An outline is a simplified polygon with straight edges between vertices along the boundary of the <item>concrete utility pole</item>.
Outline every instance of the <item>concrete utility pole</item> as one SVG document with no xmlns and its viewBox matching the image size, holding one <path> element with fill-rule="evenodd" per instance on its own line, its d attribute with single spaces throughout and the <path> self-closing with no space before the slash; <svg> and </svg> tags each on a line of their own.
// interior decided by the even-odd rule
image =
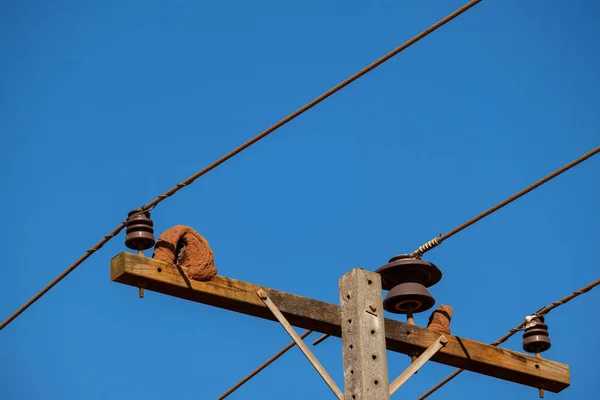
<svg viewBox="0 0 600 400">
<path fill-rule="evenodd" d="M 389 400 L 388 373 L 386 351 L 381 282 L 381 278 L 379 274 L 360 269 L 354 269 L 340 278 L 339 283 L 341 311 L 342 343 L 342 349 L 344 369 L 344 400 Z"/>
</svg>

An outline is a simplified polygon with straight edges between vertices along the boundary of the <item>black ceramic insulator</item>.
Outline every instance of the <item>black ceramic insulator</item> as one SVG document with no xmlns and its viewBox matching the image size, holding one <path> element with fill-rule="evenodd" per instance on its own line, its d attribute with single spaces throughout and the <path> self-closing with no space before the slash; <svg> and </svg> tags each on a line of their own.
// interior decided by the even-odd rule
<svg viewBox="0 0 600 400">
<path fill-rule="evenodd" d="M 546 351 L 552 346 L 549 338 L 548 327 L 544 322 L 543 317 L 540 317 L 538 321 L 535 321 L 524 329 L 523 340 L 523 347 L 524 351 L 532 353 L 540 353 Z"/>
<path fill-rule="evenodd" d="M 135 250 L 145 250 L 153 247 L 155 243 L 154 234 L 153 223 L 150 217 L 150 212 L 145 212 L 134 215 L 139 212 L 136 210 L 129 212 L 127 221 L 126 222 L 126 236 L 125 243 L 128 248 Z"/>
</svg>

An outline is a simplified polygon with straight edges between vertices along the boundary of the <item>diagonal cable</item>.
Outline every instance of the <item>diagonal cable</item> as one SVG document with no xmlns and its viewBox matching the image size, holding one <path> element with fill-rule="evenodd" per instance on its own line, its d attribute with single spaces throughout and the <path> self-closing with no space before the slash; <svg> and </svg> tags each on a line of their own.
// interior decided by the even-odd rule
<svg viewBox="0 0 600 400">
<path fill-rule="evenodd" d="M 266 361 L 259 366 L 225 392 L 215 400 L 223 400 L 248 381 L 287 352 L 287 351 L 296 346 L 296 342 L 292 341 L 287 345 L 276 353 Z M 305 338 L 313 332 L 312 330 L 307 330 L 300 336 L 301 340 Z"/>
<path fill-rule="evenodd" d="M 576 159 L 558 169 L 524 189 L 501 202 L 466 222 L 462 224 L 445 234 L 433 239 L 421 246 L 410 255 L 414 258 L 420 257 L 426 252 L 438 246 L 444 240 L 456 234 L 503 207 L 556 177 L 571 168 L 581 163 L 596 154 L 600 152 L 600 145 Z M 313 341 L 313 345 L 317 345 L 331 335 L 325 334 Z"/>
<path fill-rule="evenodd" d="M 148 210 L 192 183 L 197 179 L 241 152 L 267 136 L 271 133 L 315 106 L 369 72 L 444 25 L 482 1 L 483 0 L 473 0 L 463 6 L 431 26 L 348 78 L 281 120 L 230 152 L 202 169 L 138 209 L 140 212 Z M 118 226 L 105 236 L 45 287 L 0 324 L 0 331 L 17 317 L 81 264 L 94 253 L 104 246 L 107 242 L 120 233 L 125 226 L 125 222 L 121 222 Z"/>
<path fill-rule="evenodd" d="M 586 160 L 596 154 L 600 152 L 600 145 L 548 175 L 508 198 L 455 228 L 439 237 L 433 239 L 421 246 L 410 255 L 413 257 L 420 257 L 426 252 L 436 247 L 444 241 L 491 214 L 516 200 L 521 197 L 554 178 Z"/>
<path fill-rule="evenodd" d="M 567 303 L 573 299 L 591 290 L 600 284 L 600 279 L 580 289 L 575 291 L 561 299 L 550 304 L 550 305 L 543 307 L 533 315 L 543 316 L 559 306 Z M 416 400 L 422 400 L 428 397 L 465 370 L 463 369 L 457 369 L 451 374 L 422 395 Z M 498 346 L 506 341 L 525 326 L 525 322 L 522 322 L 513 328 L 500 338 L 491 344 L 493 346 Z"/>
</svg>

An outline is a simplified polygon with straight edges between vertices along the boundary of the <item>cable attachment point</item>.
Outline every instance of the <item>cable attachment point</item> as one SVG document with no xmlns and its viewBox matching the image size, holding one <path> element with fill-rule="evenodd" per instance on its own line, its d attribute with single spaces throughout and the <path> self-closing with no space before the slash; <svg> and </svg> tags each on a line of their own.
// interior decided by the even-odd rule
<svg viewBox="0 0 600 400">
<path fill-rule="evenodd" d="M 524 351 L 532 353 L 540 353 L 548 350 L 551 346 L 548 331 L 548 325 L 544 323 L 544 317 L 542 316 L 533 315 L 525 317 L 525 322 L 523 338 L 523 347 Z"/>
<path fill-rule="evenodd" d="M 523 349 L 528 352 L 535 353 L 536 358 L 541 358 L 540 353 L 548 350 L 551 346 L 548 331 L 548 326 L 545 322 L 544 317 L 536 314 L 525 317 L 525 322 L 523 338 Z M 539 394 L 540 398 L 544 398 L 544 390 L 539 387 Z"/>
<path fill-rule="evenodd" d="M 143 251 L 153 247 L 155 244 L 153 222 L 150 217 L 150 212 L 145 210 L 133 210 L 128 213 L 128 217 L 125 222 L 126 228 L 126 234 L 125 245 L 130 249 L 138 251 L 138 255 L 143 256 Z M 144 287 L 139 287 L 139 297 L 144 299 Z"/>
<path fill-rule="evenodd" d="M 129 248 L 133 250 L 143 251 L 153 247 L 155 243 L 153 224 L 152 220 L 150 218 L 150 211 L 142 211 L 134 210 L 129 212 L 128 217 L 125 223 L 126 225 L 126 234 L 125 245 Z"/>
<path fill-rule="evenodd" d="M 436 237 L 421 246 L 416 250 L 412 253 L 410 255 L 414 258 L 419 258 L 426 252 L 436 247 L 440 244 L 441 244 L 442 240 L 440 237 Z"/>
<path fill-rule="evenodd" d="M 442 273 L 437 266 L 429 262 L 405 254 L 395 256 L 390 259 L 388 263 L 375 271 L 381 275 L 382 285 L 382 289 L 389 291 L 383 302 L 384 309 L 390 313 L 405 314 L 410 318 L 413 313 L 417 313 L 425 311 L 431 308 L 435 303 L 434 299 L 427 289 L 439 282 L 442 277 Z"/>
</svg>

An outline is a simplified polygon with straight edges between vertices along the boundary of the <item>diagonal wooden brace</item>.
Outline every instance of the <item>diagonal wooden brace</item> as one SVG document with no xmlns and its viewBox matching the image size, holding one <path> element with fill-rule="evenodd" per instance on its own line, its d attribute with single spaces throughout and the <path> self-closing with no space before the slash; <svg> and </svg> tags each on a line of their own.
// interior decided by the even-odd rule
<svg viewBox="0 0 600 400">
<path fill-rule="evenodd" d="M 269 297 L 263 289 L 258 289 L 257 294 L 266 307 L 270 310 L 278 321 L 294 341 L 299 348 L 330 388 L 339 400 L 343 400 L 343 394 L 333 379 L 329 375 L 313 354 L 300 336 L 296 332 Z"/>
<path fill-rule="evenodd" d="M 448 339 L 443 335 L 442 335 L 432 344 L 403 372 L 390 384 L 390 396 L 397 390 L 427 362 L 434 355 L 443 347 L 448 343 Z"/>
</svg>

